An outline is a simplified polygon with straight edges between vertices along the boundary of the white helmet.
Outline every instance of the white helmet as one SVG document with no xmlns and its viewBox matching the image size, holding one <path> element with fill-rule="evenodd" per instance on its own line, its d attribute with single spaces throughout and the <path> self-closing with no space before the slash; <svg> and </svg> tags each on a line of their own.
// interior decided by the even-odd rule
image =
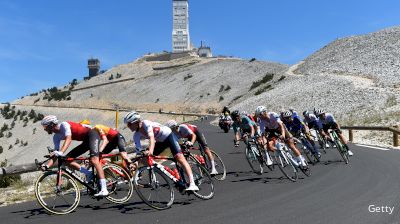
<svg viewBox="0 0 400 224">
<path fill-rule="evenodd" d="M 140 120 L 140 116 L 139 113 L 136 112 L 136 111 L 133 111 L 129 112 L 129 113 L 125 115 L 124 119 L 124 123 L 126 124 L 130 123 L 134 123 Z"/>
<path fill-rule="evenodd" d="M 290 111 L 285 111 L 282 115 L 282 117 L 287 118 L 291 117 L 292 116 L 292 112 Z"/>
<path fill-rule="evenodd" d="M 164 125 L 172 129 L 174 128 L 179 124 L 174 120 L 170 120 Z"/>
<path fill-rule="evenodd" d="M 44 117 L 41 122 L 41 125 L 45 126 L 53 124 L 54 125 L 58 124 L 58 120 L 56 116 L 54 115 L 48 115 Z"/>
<path fill-rule="evenodd" d="M 326 112 L 322 109 L 316 109 L 315 111 L 315 115 L 318 116 L 319 116 L 325 113 Z"/>
<path fill-rule="evenodd" d="M 255 111 L 256 116 L 258 116 L 263 112 L 267 111 L 267 108 L 264 106 L 258 106 Z"/>
</svg>

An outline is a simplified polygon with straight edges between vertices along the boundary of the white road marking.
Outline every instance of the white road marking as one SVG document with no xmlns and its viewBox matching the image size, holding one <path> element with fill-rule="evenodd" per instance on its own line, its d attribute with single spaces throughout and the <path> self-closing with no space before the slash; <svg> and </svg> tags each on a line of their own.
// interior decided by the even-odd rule
<svg viewBox="0 0 400 224">
<path fill-rule="evenodd" d="M 359 144 L 354 144 L 358 146 L 370 148 L 377 149 L 385 151 L 391 150 L 387 148 L 384 148 L 372 146 Z"/>
</svg>

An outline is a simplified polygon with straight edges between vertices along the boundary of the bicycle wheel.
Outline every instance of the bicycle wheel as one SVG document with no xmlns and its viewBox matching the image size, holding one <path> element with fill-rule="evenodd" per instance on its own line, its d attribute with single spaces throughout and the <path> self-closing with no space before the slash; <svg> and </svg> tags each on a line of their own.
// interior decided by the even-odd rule
<svg viewBox="0 0 400 224">
<path fill-rule="evenodd" d="M 341 140 L 335 139 L 335 142 L 334 140 L 337 149 L 339 153 L 343 159 L 343 162 L 344 160 L 345 164 L 348 164 L 349 162 L 349 158 L 348 153 L 347 151 L 341 143 L 342 142 L 338 142 Z"/>
<path fill-rule="evenodd" d="M 128 173 L 121 167 L 117 165 L 113 164 L 106 164 L 103 168 L 105 178 L 107 182 L 107 190 L 109 191 L 109 195 L 105 198 L 114 203 L 118 204 L 127 202 L 131 197 L 133 193 L 133 185 L 130 177 Z"/>
<path fill-rule="evenodd" d="M 323 150 L 324 154 L 328 153 L 327 152 L 326 149 L 327 149 L 326 145 L 327 143 L 325 139 L 320 135 L 318 131 L 317 130 L 317 134 L 318 142 L 319 144 L 321 149 Z"/>
<path fill-rule="evenodd" d="M 279 168 L 282 173 L 290 180 L 294 182 L 297 181 L 298 178 L 297 169 L 296 167 L 292 162 L 285 154 L 285 152 L 278 150 L 273 157 L 274 158 L 274 162 Z"/>
<path fill-rule="evenodd" d="M 214 188 L 212 178 L 211 176 L 205 167 L 198 163 L 195 158 L 191 155 L 190 156 L 186 158 L 192 170 L 194 181 L 197 186 L 198 186 L 199 190 L 197 191 L 193 191 L 194 195 L 199 198 L 206 200 L 211 199 L 214 195 Z M 185 180 L 189 180 L 188 176 L 187 178 L 185 171 L 184 173 L 185 177 L 184 178 Z"/>
<path fill-rule="evenodd" d="M 163 210 L 171 207 L 174 201 L 174 191 L 168 177 L 162 172 L 159 168 L 155 167 L 144 166 L 137 170 L 134 177 L 133 182 L 137 193 L 144 203 L 153 208 L 159 210 Z"/>
<path fill-rule="evenodd" d="M 64 172 L 62 172 L 59 186 L 57 186 L 58 172 L 56 171 L 49 171 L 41 175 L 37 180 L 35 184 L 35 196 L 40 205 L 49 212 L 55 214 L 61 215 L 69 213 L 75 210 L 79 203 L 80 199 L 80 191 L 78 185 L 70 175 Z"/>
<path fill-rule="evenodd" d="M 263 173 L 263 169 L 262 165 L 259 161 L 259 150 L 258 150 L 256 145 L 250 144 L 248 144 L 245 152 L 246 158 L 250 166 L 254 173 L 260 175 Z"/>
<path fill-rule="evenodd" d="M 221 181 L 224 180 L 226 177 L 226 168 L 222 160 L 218 154 L 212 150 L 210 150 L 211 154 L 213 155 L 215 164 L 215 168 L 218 172 L 218 174 L 212 176 L 217 180 Z M 204 155 L 202 156 L 206 158 L 206 165 L 209 172 L 211 172 L 211 162 L 207 155 Z"/>
</svg>

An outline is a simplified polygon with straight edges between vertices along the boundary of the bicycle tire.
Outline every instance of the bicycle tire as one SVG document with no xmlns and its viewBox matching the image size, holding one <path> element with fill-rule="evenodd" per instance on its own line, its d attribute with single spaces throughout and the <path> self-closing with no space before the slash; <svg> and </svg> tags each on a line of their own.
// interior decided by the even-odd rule
<svg viewBox="0 0 400 224">
<path fill-rule="evenodd" d="M 40 205 L 48 212 L 53 214 L 62 215 L 67 214 L 75 210 L 78 205 L 80 201 L 80 190 L 76 182 L 73 177 L 63 171 L 61 175 L 62 184 L 59 189 L 57 187 L 58 171 L 48 171 L 39 176 L 35 184 L 35 196 Z M 66 196 L 70 196 L 71 200 L 66 200 Z M 57 204 L 61 201 L 60 205 Z M 69 201 L 73 201 L 70 204 Z"/>
<path fill-rule="evenodd" d="M 337 149 L 342 158 L 346 165 L 347 164 L 349 163 L 349 159 L 347 151 L 341 143 L 339 141 L 341 140 L 335 139 L 335 142 L 334 140 Z"/>
<path fill-rule="evenodd" d="M 214 175 L 212 175 L 213 178 L 219 181 L 225 180 L 226 178 L 226 168 L 224 163 L 221 158 L 215 151 L 211 150 L 210 151 L 212 155 L 213 155 L 215 164 L 215 168 L 218 172 L 218 174 Z M 209 172 L 211 172 L 211 164 L 210 160 L 207 155 L 204 154 L 203 156 L 206 160 L 206 165 Z"/>
<path fill-rule="evenodd" d="M 104 174 L 107 181 L 107 190 L 109 191 L 109 195 L 105 198 L 114 203 L 119 204 L 127 202 L 132 197 L 133 193 L 133 185 L 129 174 L 121 167 L 115 164 L 106 164 L 103 168 Z"/>
<path fill-rule="evenodd" d="M 259 151 L 256 145 L 247 144 L 245 152 L 246 159 L 250 166 L 253 172 L 259 175 L 262 175 L 263 171 L 263 167 L 259 160 Z M 255 146 L 254 147 L 254 148 L 251 147 Z"/>
<path fill-rule="evenodd" d="M 198 186 L 199 190 L 197 191 L 193 191 L 193 194 L 197 197 L 204 200 L 208 200 L 212 198 L 214 195 L 214 187 L 213 183 L 212 178 L 207 169 L 197 161 L 193 155 L 191 155 L 186 158 L 188 163 L 192 170 L 194 181 L 197 186 Z M 185 176 L 184 178 L 185 180 L 189 180 L 189 178 Z"/>
<path fill-rule="evenodd" d="M 159 168 L 155 167 L 144 166 L 137 170 L 133 179 L 134 186 L 137 193 L 144 203 L 153 208 L 158 210 L 162 210 L 167 209 L 171 207 L 174 201 L 174 191 L 172 186 L 169 180 L 170 178 L 162 172 Z M 150 193 L 146 193 L 147 189 Z"/>
<path fill-rule="evenodd" d="M 327 153 L 326 149 L 327 149 L 326 145 L 327 143 L 325 139 L 323 138 L 322 137 L 319 133 L 320 132 L 316 131 L 319 145 L 320 145 L 320 147 L 323 151 L 325 155 Z"/>
<path fill-rule="evenodd" d="M 274 165 L 275 163 L 286 178 L 293 182 L 296 182 L 298 178 L 298 175 L 297 168 L 292 162 L 284 153 L 279 150 L 278 150 L 273 157 L 274 159 Z"/>
</svg>

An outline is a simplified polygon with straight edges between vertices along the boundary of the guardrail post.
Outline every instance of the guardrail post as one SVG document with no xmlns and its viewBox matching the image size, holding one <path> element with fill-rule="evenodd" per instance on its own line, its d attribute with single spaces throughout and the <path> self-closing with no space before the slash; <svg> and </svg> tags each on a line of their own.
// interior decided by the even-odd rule
<svg viewBox="0 0 400 224">
<path fill-rule="evenodd" d="M 353 142 L 353 130 L 351 129 L 350 128 L 348 133 L 349 135 L 349 141 Z"/>
<path fill-rule="evenodd" d="M 183 116 L 183 122 L 185 122 L 185 116 Z"/>
<path fill-rule="evenodd" d="M 398 137 L 399 137 L 398 133 L 394 132 L 393 133 L 393 143 L 394 147 L 398 147 L 399 146 L 399 142 Z M 395 126 L 393 127 L 397 129 L 400 127 L 397 125 Z"/>
</svg>

